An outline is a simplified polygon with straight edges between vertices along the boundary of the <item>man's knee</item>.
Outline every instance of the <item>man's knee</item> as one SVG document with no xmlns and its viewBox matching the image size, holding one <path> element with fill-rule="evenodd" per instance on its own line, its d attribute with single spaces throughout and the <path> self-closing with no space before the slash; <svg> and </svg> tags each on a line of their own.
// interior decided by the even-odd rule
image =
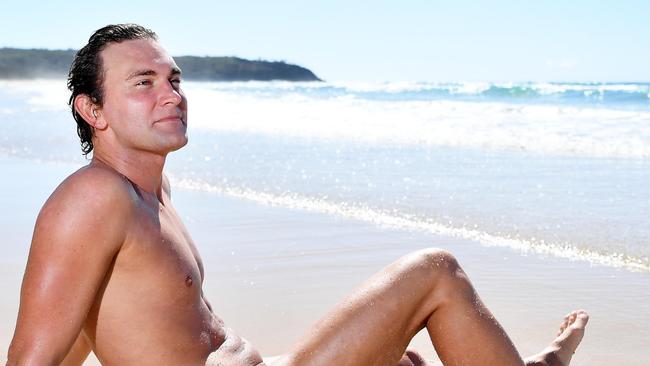
<svg viewBox="0 0 650 366">
<path fill-rule="evenodd" d="M 445 287 L 454 291 L 464 287 L 471 287 L 468 279 L 454 255 L 447 251 L 435 248 L 429 248 L 414 252 L 404 257 L 408 275 L 413 277 L 424 284 L 435 286 L 438 291 Z"/>
<path fill-rule="evenodd" d="M 423 269 L 430 272 L 434 275 L 444 276 L 445 275 L 452 275 L 460 269 L 460 266 L 456 258 L 448 251 L 436 248 L 428 248 L 411 253 L 409 256 L 413 264 L 416 268 Z"/>
<path fill-rule="evenodd" d="M 428 298 L 434 303 L 438 304 L 460 298 L 464 299 L 473 298 L 475 293 L 474 289 L 469 279 L 454 256 L 454 255 L 445 250 L 432 248 L 417 251 L 407 256 L 411 264 L 411 269 L 414 279 L 413 285 L 424 286 L 429 294 Z"/>
</svg>

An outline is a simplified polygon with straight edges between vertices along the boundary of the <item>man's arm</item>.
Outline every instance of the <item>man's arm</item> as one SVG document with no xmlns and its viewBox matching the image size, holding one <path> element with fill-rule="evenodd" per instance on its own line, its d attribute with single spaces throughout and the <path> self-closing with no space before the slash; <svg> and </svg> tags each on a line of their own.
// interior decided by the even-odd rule
<svg viewBox="0 0 650 366">
<path fill-rule="evenodd" d="M 111 264 L 125 239 L 126 231 L 132 209 L 132 196 L 124 179 L 111 171 L 99 168 L 87 167 L 74 174 L 61 184 L 48 200 L 39 214 L 35 228 L 21 291 L 19 313 L 15 332 L 8 354 L 8 365 L 55 365 L 62 361 L 79 335 L 88 312 Z"/>
</svg>

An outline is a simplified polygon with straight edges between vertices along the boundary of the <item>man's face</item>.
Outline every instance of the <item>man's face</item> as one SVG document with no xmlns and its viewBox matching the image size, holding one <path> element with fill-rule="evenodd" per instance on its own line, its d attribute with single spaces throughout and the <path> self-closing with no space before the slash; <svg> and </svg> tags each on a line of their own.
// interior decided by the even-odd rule
<svg viewBox="0 0 650 366">
<path fill-rule="evenodd" d="M 180 70 L 173 60 L 155 40 L 147 39 L 138 39 L 109 44 L 101 53 L 104 80 L 102 85 L 104 96 L 101 112 L 108 125 L 107 132 L 121 148 L 148 152 L 163 155 L 180 148 L 187 143 L 187 101 L 180 85 Z"/>
</svg>

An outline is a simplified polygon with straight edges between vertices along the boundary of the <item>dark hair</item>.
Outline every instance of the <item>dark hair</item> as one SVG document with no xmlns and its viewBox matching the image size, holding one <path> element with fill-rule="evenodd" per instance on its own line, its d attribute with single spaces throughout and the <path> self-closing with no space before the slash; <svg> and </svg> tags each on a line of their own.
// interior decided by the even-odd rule
<svg viewBox="0 0 650 366">
<path fill-rule="evenodd" d="M 68 103 L 72 110 L 72 114 L 77 124 L 77 132 L 80 138 L 82 151 L 85 156 L 93 150 L 92 138 L 93 134 L 93 127 L 75 110 L 74 101 L 77 95 L 87 94 L 100 108 L 103 104 L 103 73 L 100 53 L 109 43 L 119 43 L 127 40 L 146 39 L 158 40 L 155 32 L 136 24 L 117 24 L 109 25 L 95 31 L 89 39 L 87 44 L 77 52 L 71 65 L 68 75 L 67 87 L 72 93 Z"/>
</svg>

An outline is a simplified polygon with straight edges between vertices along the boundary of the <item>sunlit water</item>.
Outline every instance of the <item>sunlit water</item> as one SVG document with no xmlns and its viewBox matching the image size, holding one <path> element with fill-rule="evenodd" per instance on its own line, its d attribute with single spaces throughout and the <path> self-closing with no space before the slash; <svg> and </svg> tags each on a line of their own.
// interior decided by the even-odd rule
<svg viewBox="0 0 650 366">
<path fill-rule="evenodd" d="M 169 157 L 168 173 L 176 186 L 209 191 L 264 203 L 341 215 L 382 225 L 470 239 L 481 245 L 497 246 L 642 271 L 650 271 L 650 188 L 650 84 L 503 84 L 469 83 L 442 84 L 416 83 L 352 84 L 338 83 L 184 83 L 190 106 L 190 145 Z M 68 97 L 64 80 L 0 82 L 0 153 L 37 161 L 82 161 L 73 121 L 66 103 Z"/>
</svg>

